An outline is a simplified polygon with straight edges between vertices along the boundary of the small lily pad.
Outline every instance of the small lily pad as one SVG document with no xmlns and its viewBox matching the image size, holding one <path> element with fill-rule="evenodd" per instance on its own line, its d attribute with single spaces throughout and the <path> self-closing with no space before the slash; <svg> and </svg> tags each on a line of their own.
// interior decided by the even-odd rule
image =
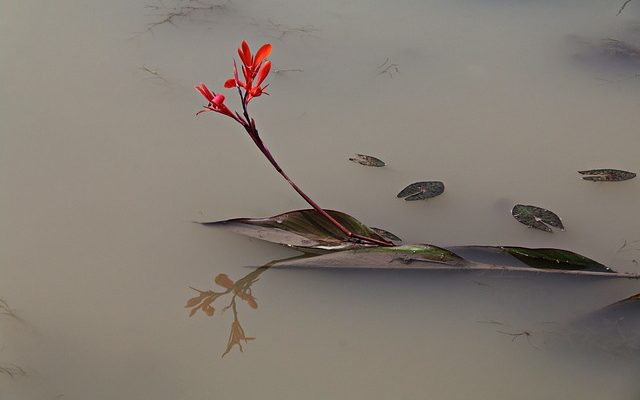
<svg viewBox="0 0 640 400">
<path fill-rule="evenodd" d="M 349 158 L 350 161 L 366 166 L 377 167 L 383 167 L 387 164 L 385 162 L 375 157 L 367 155 L 361 154 L 357 154 L 353 157 Z"/>
<path fill-rule="evenodd" d="M 586 176 L 581 177 L 585 180 L 594 181 L 613 181 L 611 182 L 623 181 L 631 179 L 637 176 L 635 173 L 621 170 L 611 169 L 595 169 L 593 170 L 577 171 L 581 174 Z"/>
<path fill-rule="evenodd" d="M 535 206 L 518 204 L 513 207 L 511 212 L 513 217 L 519 222 L 530 227 L 548 232 L 552 232 L 550 226 L 564 230 L 564 227 L 560 218 L 554 212 Z"/>
<path fill-rule="evenodd" d="M 420 182 L 413 183 L 409 185 L 397 194 L 397 198 L 403 198 L 407 201 L 424 200 L 435 197 L 442 194 L 444 191 L 444 183 L 440 181 L 426 181 Z"/>
</svg>

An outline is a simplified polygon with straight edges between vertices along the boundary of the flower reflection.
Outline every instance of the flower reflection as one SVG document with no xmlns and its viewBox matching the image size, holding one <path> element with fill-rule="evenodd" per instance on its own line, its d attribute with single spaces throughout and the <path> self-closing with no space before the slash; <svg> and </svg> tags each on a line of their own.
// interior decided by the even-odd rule
<svg viewBox="0 0 640 400">
<path fill-rule="evenodd" d="M 222 356 L 223 357 L 227 354 L 237 345 L 240 351 L 243 352 L 242 341 L 246 344 L 250 340 L 254 340 L 254 337 L 247 337 L 238 317 L 238 304 L 237 299 L 241 300 L 253 309 L 257 309 L 258 305 L 257 301 L 252 292 L 252 287 L 259 279 L 260 275 L 277 263 L 282 261 L 298 259 L 309 257 L 309 253 L 288 258 L 273 260 L 263 266 L 256 269 L 246 275 L 237 281 L 233 281 L 227 274 L 222 273 L 217 275 L 214 279 L 215 284 L 222 288 L 217 290 L 201 290 L 191 287 L 198 295 L 189 299 L 184 307 L 190 309 L 189 314 L 190 317 L 196 314 L 199 310 L 207 316 L 212 317 L 216 311 L 214 304 L 219 299 L 224 298 L 229 299 L 225 306 L 222 307 L 219 314 L 222 314 L 230 308 L 233 314 L 233 319 L 230 333 L 226 349 Z"/>
<path fill-rule="evenodd" d="M 224 290 L 219 291 L 213 290 L 209 290 L 205 291 L 193 288 L 191 288 L 200 294 L 189 299 L 186 304 L 185 308 L 190 308 L 190 317 L 194 315 L 200 310 L 207 316 L 212 317 L 215 313 L 215 309 L 213 305 L 216 300 L 223 297 L 230 299 L 226 306 L 221 309 L 221 313 L 229 309 L 233 311 L 233 321 L 226 351 L 221 355 L 223 356 L 230 352 L 234 345 L 238 345 L 240 351 L 244 351 L 241 344 L 242 339 L 246 343 L 254 338 L 246 336 L 238 318 L 238 311 L 237 298 L 243 301 L 250 307 L 254 309 L 258 307 L 255 297 L 253 296 L 251 286 L 258 281 L 260 275 L 272 266 L 274 261 L 249 273 L 244 277 L 234 282 L 227 274 L 218 274 L 213 281 Z"/>
</svg>

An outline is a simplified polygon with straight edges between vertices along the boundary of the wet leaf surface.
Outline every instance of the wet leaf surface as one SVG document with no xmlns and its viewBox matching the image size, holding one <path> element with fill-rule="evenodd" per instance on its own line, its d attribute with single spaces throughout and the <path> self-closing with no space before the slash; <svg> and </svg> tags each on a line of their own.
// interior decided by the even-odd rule
<svg viewBox="0 0 640 400">
<path fill-rule="evenodd" d="M 518 204 L 513 207 L 511 212 L 513 217 L 519 222 L 530 227 L 548 232 L 552 232 L 550 226 L 564 230 L 564 227 L 560 218 L 554 212 L 535 206 Z"/>
<path fill-rule="evenodd" d="M 251 237 L 279 244 L 298 248 L 304 251 L 309 250 L 326 251 L 365 247 L 368 246 L 347 241 L 345 235 L 316 211 L 312 209 L 303 209 L 289 212 L 267 218 L 242 218 L 211 222 L 204 222 L 203 225 L 220 228 Z M 356 219 L 348 214 L 332 210 L 326 210 L 330 215 L 353 233 L 378 239 L 382 239 L 379 235 Z"/>
<path fill-rule="evenodd" d="M 370 229 L 382 237 L 389 240 L 393 242 L 402 242 L 402 239 L 394 234 L 390 232 L 383 229 L 374 227 L 370 227 Z"/>
<path fill-rule="evenodd" d="M 447 267 L 464 267 L 466 261 L 449 250 L 424 244 L 415 244 L 391 247 L 375 247 L 342 251 L 290 261 L 286 261 L 273 265 L 277 267 L 336 268 L 361 268 L 378 269 L 399 268 L 403 269 L 410 268 Z"/>
<path fill-rule="evenodd" d="M 521 247 L 501 246 L 500 249 L 521 261 L 525 264 L 532 268 L 545 269 L 586 271 L 612 273 L 613 272 L 610 268 L 584 256 L 570 251 L 557 249 L 548 248 L 534 249 Z"/>
<path fill-rule="evenodd" d="M 635 275 L 618 273 L 605 266 L 583 256 L 569 251 L 554 249 L 532 249 L 517 247 L 466 246 L 442 248 L 425 244 L 412 244 L 392 247 L 374 247 L 333 252 L 321 255 L 282 261 L 274 264 L 274 267 L 299 268 L 378 269 L 412 269 L 435 270 L 484 271 L 506 272 L 549 273 L 583 276 L 621 278 L 639 278 Z"/>
<path fill-rule="evenodd" d="M 637 174 L 630 172 L 621 170 L 611 169 L 595 169 L 593 170 L 577 171 L 581 174 L 586 176 L 581 177 L 585 180 L 594 181 L 607 181 L 616 182 L 623 181 L 635 178 Z"/>
<path fill-rule="evenodd" d="M 367 155 L 361 154 L 357 154 L 353 157 L 349 158 L 350 161 L 366 166 L 377 167 L 383 167 L 386 165 L 385 162 L 375 157 Z"/>
<path fill-rule="evenodd" d="M 410 201 L 423 200 L 441 195 L 444 191 L 444 183 L 440 181 L 425 181 L 423 182 L 418 182 L 410 184 L 397 194 L 397 198 L 405 198 L 406 201 Z"/>
</svg>

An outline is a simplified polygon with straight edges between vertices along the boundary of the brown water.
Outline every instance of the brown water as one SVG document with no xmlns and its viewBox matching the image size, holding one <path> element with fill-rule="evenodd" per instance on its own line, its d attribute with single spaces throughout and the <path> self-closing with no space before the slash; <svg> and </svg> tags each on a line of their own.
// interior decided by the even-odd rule
<svg viewBox="0 0 640 400">
<path fill-rule="evenodd" d="M 558 324 L 640 291 L 639 282 L 529 276 L 412 272 L 267 270 L 253 287 L 257 311 L 238 303 L 238 317 L 247 335 L 257 338 L 223 357 L 234 314 L 188 317 L 184 304 L 195 288 L 210 289 L 219 272 L 238 279 L 271 259 L 295 255 L 293 251 L 196 225 L 190 221 L 271 215 L 306 206 L 268 165 L 238 126 L 217 115 L 193 116 L 203 102 L 192 86 L 202 81 L 217 89 L 231 74 L 231 58 L 242 38 L 254 45 L 272 42 L 274 68 L 286 70 L 271 76 L 270 95 L 251 104 L 264 139 L 286 170 L 324 207 L 342 210 L 371 225 L 386 228 L 408 241 L 440 245 L 505 244 L 575 250 L 623 272 L 639 272 L 640 250 L 621 245 L 640 239 L 638 178 L 624 183 L 593 183 L 580 180 L 577 169 L 616 168 L 639 172 L 640 59 L 601 48 L 609 37 L 640 47 L 640 3 L 633 0 L 618 17 L 619 1 L 546 1 L 252 2 L 237 0 L 202 11 L 175 6 L 207 7 L 210 3 L 160 1 L 2 2 L 0 20 L 1 64 L 0 229 L 0 295 L 23 321 L 0 315 L 0 366 L 12 363 L 24 367 L 29 376 L 1 379 L 0 398 L 129 399 L 182 399 L 245 398 L 276 399 L 472 399 L 634 399 L 640 395 L 637 360 L 624 354 L 566 356 L 547 350 L 544 341 Z M 508 211 L 517 202 L 550 208 L 561 216 L 568 230 L 551 234 L 530 230 L 514 221 Z M 407 183 L 432 179 L 445 181 L 446 194 L 426 202 L 407 203 L 394 197 Z M 357 151 L 378 156 L 389 164 L 385 169 L 362 168 L 346 160 Z M 184 14 L 152 27 L 173 11 Z"/>
</svg>

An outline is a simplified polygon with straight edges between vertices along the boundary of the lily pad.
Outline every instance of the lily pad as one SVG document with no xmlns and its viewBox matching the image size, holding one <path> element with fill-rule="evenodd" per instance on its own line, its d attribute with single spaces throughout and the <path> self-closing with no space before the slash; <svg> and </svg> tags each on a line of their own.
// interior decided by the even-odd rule
<svg viewBox="0 0 640 400">
<path fill-rule="evenodd" d="M 378 167 L 383 167 L 386 165 L 385 162 L 375 157 L 367 155 L 361 154 L 357 154 L 353 157 L 348 159 L 351 161 L 365 166 Z"/>
<path fill-rule="evenodd" d="M 340 250 L 371 246 L 348 241 L 346 236 L 314 209 L 304 209 L 289 212 L 267 218 L 242 218 L 211 222 L 204 222 L 203 225 L 220 228 L 251 237 L 291 247 L 299 248 L 304 251 L 311 250 L 321 251 Z M 377 239 L 383 239 L 380 235 L 350 215 L 335 210 L 324 210 L 353 233 Z"/>
<path fill-rule="evenodd" d="M 594 181 L 608 181 L 615 182 L 628 180 L 636 177 L 636 174 L 631 172 L 621 170 L 611 169 L 594 169 L 592 170 L 577 171 L 581 174 L 586 176 L 581 177 L 585 180 Z"/>
<path fill-rule="evenodd" d="M 564 227 L 560 218 L 554 212 L 535 206 L 518 204 L 513 207 L 511 212 L 513 217 L 519 222 L 530 227 L 548 232 L 552 232 L 550 226 L 564 230 Z"/>
<path fill-rule="evenodd" d="M 426 199 L 435 197 L 442 194 L 445 188 L 443 182 L 439 181 L 424 181 L 410 184 L 397 194 L 397 198 L 403 198 L 407 201 L 426 200 Z"/>
</svg>

